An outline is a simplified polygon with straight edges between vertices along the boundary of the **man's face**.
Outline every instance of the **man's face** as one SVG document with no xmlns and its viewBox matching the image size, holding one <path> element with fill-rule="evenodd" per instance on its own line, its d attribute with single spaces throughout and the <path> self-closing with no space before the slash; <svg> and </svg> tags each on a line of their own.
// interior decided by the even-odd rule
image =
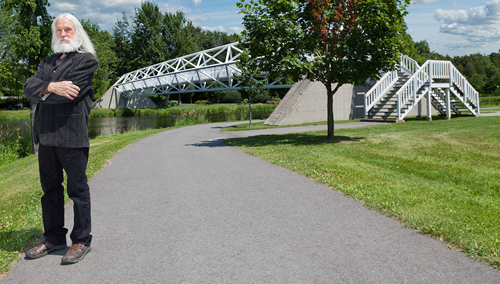
<svg viewBox="0 0 500 284">
<path fill-rule="evenodd" d="M 59 41 L 59 43 L 63 43 L 66 44 L 70 41 L 66 39 L 70 38 L 68 39 L 73 39 L 75 35 L 75 28 L 71 20 L 64 18 L 62 18 L 58 20 L 57 21 L 55 26 L 56 30 L 56 36 Z"/>
<path fill-rule="evenodd" d="M 82 43 L 81 39 L 77 33 L 76 34 L 76 29 L 72 21 L 66 18 L 61 18 L 56 21 L 55 26 L 55 33 L 57 40 L 56 42 L 53 42 L 52 47 L 54 53 L 63 53 L 63 54 L 71 52 L 77 51 Z"/>
</svg>

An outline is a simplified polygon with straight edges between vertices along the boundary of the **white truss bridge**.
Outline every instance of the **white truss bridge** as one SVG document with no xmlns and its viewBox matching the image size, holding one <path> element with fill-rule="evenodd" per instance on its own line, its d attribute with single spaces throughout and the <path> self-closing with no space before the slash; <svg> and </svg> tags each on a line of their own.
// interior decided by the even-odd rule
<svg viewBox="0 0 500 284">
<path fill-rule="evenodd" d="M 153 65 L 124 74 L 119 79 L 113 86 L 122 96 L 127 97 L 176 94 L 198 92 L 240 90 L 247 87 L 238 82 L 238 77 L 242 71 L 237 67 L 236 63 L 242 52 L 237 46 L 238 42 L 211 49 L 180 57 Z M 283 84 L 279 81 L 268 81 L 259 88 L 265 89 L 282 88 L 290 88 L 293 84 Z M 264 74 L 258 79 L 265 78 Z"/>
<path fill-rule="evenodd" d="M 479 94 L 451 62 L 447 61 L 441 61 L 429 60 L 421 66 L 414 60 L 406 56 L 402 56 L 399 68 L 391 72 L 386 73 L 365 95 L 365 118 L 376 120 L 390 120 L 403 121 L 413 108 L 417 107 L 421 116 L 423 98 L 425 98 L 427 114 L 431 113 L 432 108 L 436 109 L 440 114 L 444 115 L 449 119 L 453 113 L 457 115 L 471 115 L 476 116 L 480 115 L 479 102 Z M 428 115 L 428 121 L 432 116 Z"/>
</svg>

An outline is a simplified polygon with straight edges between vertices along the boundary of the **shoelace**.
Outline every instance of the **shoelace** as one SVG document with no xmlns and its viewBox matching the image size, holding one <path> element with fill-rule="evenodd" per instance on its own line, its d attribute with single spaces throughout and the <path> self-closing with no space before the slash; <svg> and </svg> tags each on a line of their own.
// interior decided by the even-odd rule
<svg viewBox="0 0 500 284">
<path fill-rule="evenodd" d="M 77 245 L 72 245 L 69 250 L 69 251 L 73 251 L 77 252 L 83 245 L 84 244 L 75 244 Z"/>
</svg>

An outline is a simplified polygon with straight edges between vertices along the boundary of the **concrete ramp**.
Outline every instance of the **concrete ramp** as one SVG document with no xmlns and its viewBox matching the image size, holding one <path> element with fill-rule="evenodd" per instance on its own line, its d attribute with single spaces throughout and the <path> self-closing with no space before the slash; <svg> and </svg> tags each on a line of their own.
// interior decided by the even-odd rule
<svg viewBox="0 0 500 284">
<path fill-rule="evenodd" d="M 112 87 L 107 90 L 105 94 L 98 100 L 94 103 L 93 108 L 108 108 L 112 109 L 117 108 L 157 108 L 157 106 L 149 97 L 145 96 L 139 96 L 127 98 L 121 96 L 120 92 Z"/>
<path fill-rule="evenodd" d="M 265 123 L 268 125 L 290 125 L 326 121 L 327 119 L 327 90 L 321 82 L 313 82 L 307 79 L 295 83 Z M 369 89 L 369 87 L 348 85 L 346 84 L 341 87 L 333 97 L 334 120 L 348 120 L 364 118 L 364 95 Z"/>
</svg>

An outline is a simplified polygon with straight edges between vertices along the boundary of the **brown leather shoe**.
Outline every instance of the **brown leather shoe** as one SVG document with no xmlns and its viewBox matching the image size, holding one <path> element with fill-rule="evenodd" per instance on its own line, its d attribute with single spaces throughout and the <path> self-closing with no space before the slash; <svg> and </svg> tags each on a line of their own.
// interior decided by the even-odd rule
<svg viewBox="0 0 500 284">
<path fill-rule="evenodd" d="M 64 264 L 71 264 L 76 263 L 84 259 L 85 255 L 91 250 L 90 246 L 86 246 L 82 244 L 73 244 L 63 258 L 62 257 L 61 263 Z"/>
<path fill-rule="evenodd" d="M 66 244 L 60 245 L 54 245 L 44 240 L 37 245 L 26 252 L 26 257 L 31 259 L 35 259 L 40 258 L 44 256 L 53 251 L 61 250 L 66 248 Z"/>
</svg>

